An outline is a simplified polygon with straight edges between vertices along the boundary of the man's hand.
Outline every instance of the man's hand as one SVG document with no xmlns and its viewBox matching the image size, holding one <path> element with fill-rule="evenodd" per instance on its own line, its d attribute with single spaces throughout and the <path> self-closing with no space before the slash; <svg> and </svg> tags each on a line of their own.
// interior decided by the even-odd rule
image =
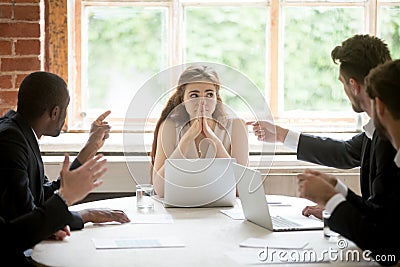
<svg viewBox="0 0 400 267">
<path fill-rule="evenodd" d="M 314 205 L 316 206 L 307 206 L 303 209 L 302 214 L 307 217 L 312 216 L 316 216 L 314 217 L 321 219 L 322 221 L 322 212 L 324 209 L 324 207 L 319 205 Z"/>
<path fill-rule="evenodd" d="M 82 217 L 84 223 L 90 222 L 95 223 L 115 222 L 124 223 L 130 222 L 130 220 L 124 212 L 120 210 L 114 210 L 106 208 L 99 208 L 95 209 L 87 209 L 80 211 L 79 212 Z"/>
<path fill-rule="evenodd" d="M 109 134 L 111 129 L 111 127 L 105 119 L 108 117 L 111 112 L 110 109 L 99 116 L 91 125 L 89 140 L 88 142 L 94 142 L 97 146 L 99 150 L 104 144 L 105 140 L 109 138 Z"/>
<path fill-rule="evenodd" d="M 259 141 L 270 142 L 279 142 L 283 143 L 284 142 L 289 130 L 273 124 L 271 122 L 267 121 L 250 121 L 245 123 L 247 124 L 245 125 L 249 125 L 253 126 L 253 131 L 255 135 L 256 135 Z"/>
<path fill-rule="evenodd" d="M 336 194 L 334 187 L 325 180 L 317 175 L 307 172 L 297 175 L 298 181 L 298 189 L 300 193 L 300 197 L 306 198 L 314 202 L 323 207 L 325 206 L 327 201 Z"/>
<path fill-rule="evenodd" d="M 105 120 L 109 115 L 112 112 L 108 110 L 99 116 L 91 125 L 90 133 L 89 134 L 89 138 L 84 148 L 80 152 L 77 157 L 78 161 L 82 164 L 95 156 L 99 149 L 103 146 L 106 139 L 109 138 L 109 134 L 111 129 L 111 126 Z"/>
<path fill-rule="evenodd" d="M 50 238 L 55 240 L 59 240 L 61 241 L 65 239 L 66 237 L 71 235 L 70 227 L 68 225 L 66 226 L 61 230 L 59 230 L 53 234 Z"/>
<path fill-rule="evenodd" d="M 306 173 L 311 174 L 319 177 L 323 179 L 327 182 L 334 187 L 336 186 L 337 182 L 337 178 L 334 176 L 330 174 L 328 174 L 313 170 L 309 169 L 307 169 L 303 172 Z"/>
<path fill-rule="evenodd" d="M 71 205 L 82 199 L 94 189 L 101 185 L 102 185 L 103 181 L 98 179 L 107 171 L 106 165 L 106 159 L 103 159 L 102 153 L 98 155 L 84 164 L 78 168 L 74 170 L 69 170 L 70 165 L 69 157 L 66 153 L 64 160 L 62 169 L 60 173 L 61 179 L 61 183 L 59 191 L 62 194 L 68 205 Z"/>
</svg>

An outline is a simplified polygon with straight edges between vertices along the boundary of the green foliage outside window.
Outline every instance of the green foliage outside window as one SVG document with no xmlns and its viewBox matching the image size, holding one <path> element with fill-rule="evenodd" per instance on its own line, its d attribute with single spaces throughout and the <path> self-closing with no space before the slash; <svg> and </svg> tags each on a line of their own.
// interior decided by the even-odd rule
<svg viewBox="0 0 400 267">
<path fill-rule="evenodd" d="M 266 68 L 268 64 L 266 56 L 266 26 L 268 19 L 267 8 L 247 7 L 213 7 L 201 8 L 197 7 L 195 8 L 187 8 L 185 13 L 186 25 L 186 62 L 207 61 L 214 62 L 227 65 L 241 72 L 246 76 L 260 89 L 263 95 L 265 91 L 266 81 Z M 242 101 L 233 95 L 225 92 L 222 96 L 224 103 L 232 107 L 237 108 L 241 106 Z M 245 94 L 250 98 L 260 96 L 249 89 L 240 91 L 242 97 L 246 97 Z"/>
<path fill-rule="evenodd" d="M 120 94 L 121 100 L 126 100 L 123 96 L 133 97 L 135 89 L 142 83 L 156 73 L 166 67 L 166 47 L 165 16 L 166 10 L 162 8 L 98 7 L 92 7 L 87 9 L 88 15 L 88 62 L 87 66 L 89 97 L 89 108 L 101 108 L 110 103 L 106 102 L 110 95 L 116 95 Z M 125 93 L 118 92 L 118 88 Z"/>
<path fill-rule="evenodd" d="M 340 8 L 318 7 L 289 7 L 284 10 L 285 27 L 284 38 L 284 104 L 285 110 L 317 110 L 336 111 L 351 110 L 348 100 L 344 92 L 342 84 L 338 81 L 338 66 L 333 63 L 330 56 L 332 50 L 335 46 L 340 45 L 342 41 L 355 34 L 361 33 L 363 28 L 363 10 L 360 8 Z"/>
<path fill-rule="evenodd" d="M 83 34 L 87 41 L 88 56 L 87 61 L 87 81 L 89 109 L 102 108 L 109 105 L 109 95 L 120 95 L 121 101 L 130 98 L 136 88 L 148 78 L 167 67 L 167 8 L 157 7 L 146 8 L 138 7 L 87 7 L 87 32 Z M 343 111 L 352 110 L 338 79 L 338 67 L 331 61 L 330 52 L 334 47 L 352 35 L 364 32 L 364 16 L 363 9 L 359 7 L 285 7 L 282 20 L 284 26 L 281 63 L 284 75 L 280 87 L 284 96 L 284 111 L 301 110 L 316 111 L 320 110 Z M 269 64 L 268 52 L 269 42 L 269 9 L 265 7 L 186 7 L 184 15 L 185 55 L 186 62 L 207 61 L 224 64 L 237 69 L 250 78 L 263 93 L 268 92 Z M 400 7 L 383 7 L 381 11 L 381 20 L 380 32 L 383 39 L 388 42 L 394 58 L 400 58 Z M 232 95 L 226 95 L 224 101 L 232 107 L 240 101 Z M 161 94 L 163 88 L 156 88 L 153 95 Z M 113 100 L 117 106 L 123 104 Z"/>
<path fill-rule="evenodd" d="M 380 33 L 381 37 L 388 45 L 393 59 L 400 59 L 400 6 L 396 7 L 383 7 L 381 10 L 381 16 L 382 23 L 380 26 Z"/>
</svg>

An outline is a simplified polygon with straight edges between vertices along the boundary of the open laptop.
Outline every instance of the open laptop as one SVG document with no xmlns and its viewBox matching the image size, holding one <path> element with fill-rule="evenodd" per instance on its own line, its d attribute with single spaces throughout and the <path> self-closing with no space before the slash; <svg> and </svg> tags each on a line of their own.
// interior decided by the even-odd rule
<svg viewBox="0 0 400 267">
<path fill-rule="evenodd" d="M 272 231 L 285 231 L 308 230 L 318 230 L 323 229 L 323 222 L 313 219 L 305 217 L 300 214 L 295 219 L 291 218 L 290 219 L 279 216 L 271 216 L 268 205 L 260 172 L 238 164 L 234 163 L 233 166 L 238 188 L 239 196 L 241 202 L 244 215 L 247 220 Z"/>
<path fill-rule="evenodd" d="M 236 182 L 233 170 L 232 165 L 236 160 L 232 158 L 201 158 L 199 159 L 166 159 L 165 164 L 164 187 L 164 198 L 162 200 L 165 207 L 199 207 L 234 206 L 236 202 Z"/>
</svg>

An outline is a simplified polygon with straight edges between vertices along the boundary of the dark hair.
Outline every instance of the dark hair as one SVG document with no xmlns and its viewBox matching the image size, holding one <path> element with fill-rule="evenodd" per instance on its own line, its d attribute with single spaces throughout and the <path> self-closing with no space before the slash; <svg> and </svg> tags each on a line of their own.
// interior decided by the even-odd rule
<svg viewBox="0 0 400 267">
<path fill-rule="evenodd" d="M 391 61 L 384 64 L 380 65 L 372 70 L 365 80 L 366 90 L 368 94 L 371 99 L 380 98 L 386 106 L 392 115 L 395 120 L 400 119 L 400 60 L 394 60 L 396 61 Z"/>
<path fill-rule="evenodd" d="M 383 63 L 391 59 L 390 52 L 386 44 L 380 39 L 374 36 L 366 35 L 356 35 L 344 41 L 343 41 L 341 46 L 336 46 L 331 53 L 331 57 L 334 63 L 340 62 L 340 72 L 348 83 L 350 78 L 355 79 L 358 83 L 363 84 L 364 82 L 364 78 L 368 75 L 369 71 L 378 65 Z"/>
<path fill-rule="evenodd" d="M 21 114 L 26 120 L 31 121 L 37 119 L 47 111 L 51 111 L 56 106 L 64 108 L 67 99 L 69 95 L 67 85 L 63 79 L 57 75 L 52 73 L 39 71 L 40 72 L 34 72 L 25 77 L 20 86 L 18 94 L 17 112 Z"/>
<path fill-rule="evenodd" d="M 214 112 L 211 116 L 216 119 L 226 115 L 223 109 L 222 102 L 219 92 L 220 86 L 219 77 L 215 70 L 208 66 L 188 66 L 180 76 L 176 90 L 174 93 L 169 99 L 158 120 L 154 132 L 154 137 L 152 146 L 152 150 L 150 154 L 151 158 L 152 166 L 154 166 L 155 157 L 156 153 L 158 133 L 161 125 L 168 117 L 170 117 L 177 121 L 182 122 L 189 122 L 189 115 L 184 108 L 180 109 L 179 108 L 179 112 L 174 112 L 175 108 L 177 108 L 183 101 L 184 94 L 186 85 L 190 83 L 205 82 L 214 84 L 216 91 L 217 104 Z"/>
</svg>

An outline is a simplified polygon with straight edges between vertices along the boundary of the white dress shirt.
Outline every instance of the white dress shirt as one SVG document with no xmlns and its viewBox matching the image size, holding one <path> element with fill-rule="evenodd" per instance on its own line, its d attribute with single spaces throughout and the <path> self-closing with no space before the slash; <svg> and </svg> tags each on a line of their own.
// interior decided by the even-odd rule
<svg viewBox="0 0 400 267">
<path fill-rule="evenodd" d="M 33 132 L 35 137 L 38 144 L 39 146 L 40 142 L 39 144 L 39 139 L 36 133 L 33 129 L 34 128 L 31 128 Z"/>
<path fill-rule="evenodd" d="M 299 141 L 301 133 L 295 131 L 289 130 L 287 135 L 283 143 L 283 145 L 291 150 L 296 151 L 297 151 Z"/>
<path fill-rule="evenodd" d="M 375 129 L 375 127 L 373 123 L 372 119 L 370 119 L 367 124 L 366 123 L 363 127 L 363 129 L 367 137 L 372 140 L 372 137 L 374 133 Z"/>
<path fill-rule="evenodd" d="M 400 148 L 397 152 L 397 153 L 394 159 L 395 163 L 397 166 L 398 167 L 400 168 Z"/>
</svg>

